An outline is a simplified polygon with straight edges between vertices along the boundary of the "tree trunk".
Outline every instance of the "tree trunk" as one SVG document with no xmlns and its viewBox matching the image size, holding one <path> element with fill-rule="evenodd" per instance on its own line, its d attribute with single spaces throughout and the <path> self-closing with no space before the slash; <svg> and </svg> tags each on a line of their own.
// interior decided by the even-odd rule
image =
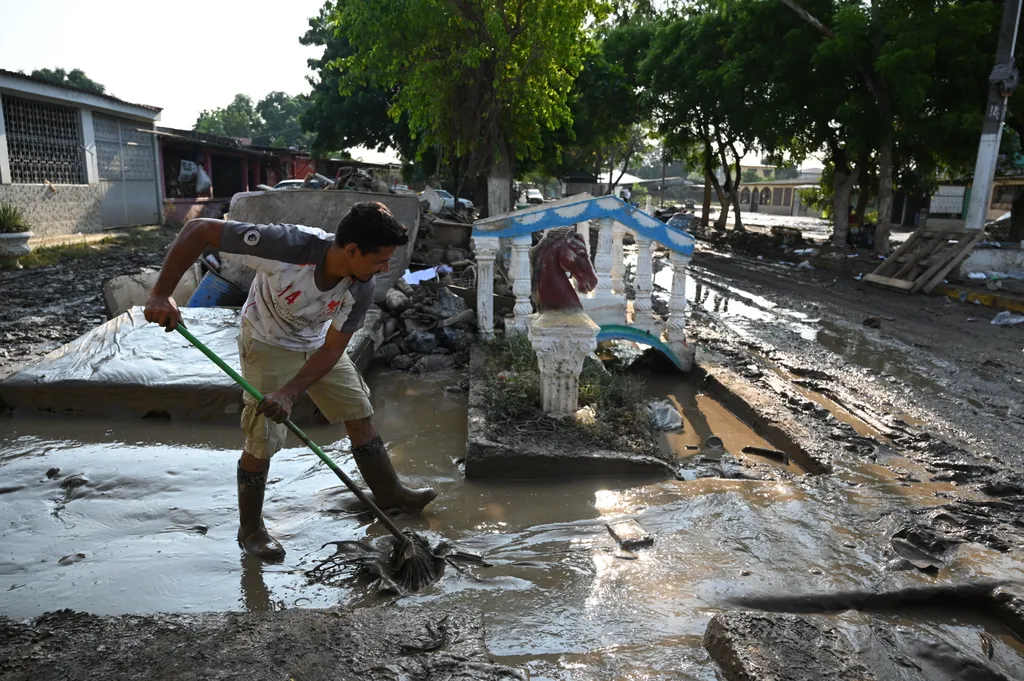
<svg viewBox="0 0 1024 681">
<path fill-rule="evenodd" d="M 893 197 L 892 160 L 892 140 L 890 134 L 881 144 L 879 151 L 878 218 L 875 235 L 875 252 L 887 256 L 889 249 L 889 242 Z"/>
<path fill-rule="evenodd" d="M 721 213 L 718 225 L 724 230 L 726 227 L 729 211 L 733 204 L 733 198 L 736 193 L 734 189 L 734 182 L 732 176 L 732 167 L 728 160 L 721 138 L 719 136 L 719 155 L 722 169 L 725 176 L 725 180 L 720 193 Z M 742 229 L 742 223 L 739 228 Z"/>
<path fill-rule="evenodd" d="M 727 198 L 722 186 L 712 171 L 706 171 L 706 181 L 710 183 L 716 194 L 721 207 L 718 218 L 715 225 L 716 230 L 725 231 L 728 215 L 728 207 Z"/>
<path fill-rule="evenodd" d="M 860 167 L 850 170 L 844 153 L 837 156 L 834 161 L 834 176 L 833 215 L 834 227 L 832 243 L 834 247 L 846 247 L 849 224 L 849 213 L 851 194 L 860 173 Z"/>
<path fill-rule="evenodd" d="M 1008 238 L 1010 242 L 1018 243 L 1024 240 L 1024 188 L 1016 196 L 1011 206 L 1010 229 Z"/>
<path fill-rule="evenodd" d="M 708 226 L 712 197 L 712 186 L 710 181 L 705 177 L 703 197 L 702 214 L 700 225 L 705 228 Z"/>
<path fill-rule="evenodd" d="M 732 199 L 734 210 L 734 231 L 745 231 L 742 221 L 741 214 L 740 198 L 741 164 L 742 156 L 736 152 L 735 148 L 732 147 L 735 160 L 735 171 L 736 177 L 733 184 Z"/>
<path fill-rule="evenodd" d="M 660 189 L 660 195 L 659 206 L 664 206 L 665 189 L 666 163 L 665 159 L 663 157 L 662 164 L 661 182 Z"/>
<path fill-rule="evenodd" d="M 499 150 L 500 156 L 488 173 L 487 178 L 487 215 L 491 217 L 510 212 L 512 207 L 512 166 L 510 157 L 507 148 Z"/>
</svg>

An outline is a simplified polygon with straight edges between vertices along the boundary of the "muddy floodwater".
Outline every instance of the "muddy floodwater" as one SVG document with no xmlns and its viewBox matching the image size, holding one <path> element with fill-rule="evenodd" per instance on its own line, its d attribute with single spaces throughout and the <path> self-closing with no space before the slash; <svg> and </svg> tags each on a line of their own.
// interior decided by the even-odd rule
<svg viewBox="0 0 1024 681">
<path fill-rule="evenodd" d="M 371 375 L 378 426 L 391 448 L 397 469 L 415 485 L 435 485 L 440 495 L 421 518 L 401 519 L 399 524 L 481 555 L 494 566 L 463 573 L 449 569 L 442 581 L 421 595 L 397 599 L 394 608 L 414 608 L 422 602 L 470 604 L 484 613 L 487 649 L 496 661 L 528 670 L 534 679 L 715 679 L 717 670 L 700 644 L 708 620 L 738 595 L 901 587 L 936 583 L 937 576 L 888 569 L 889 512 L 930 503 L 928 491 L 912 494 L 879 468 L 860 467 L 831 476 L 786 476 L 784 480 L 600 481 L 483 484 L 464 480 L 458 464 L 466 443 L 466 397 L 453 389 L 465 376 L 452 373 L 422 378 L 387 371 Z M 381 537 L 380 525 L 350 511 L 351 496 L 314 455 L 293 443 L 274 459 L 266 509 L 267 525 L 289 550 L 285 564 L 269 567 L 243 557 L 237 547 L 234 472 L 241 436 L 234 425 L 162 421 L 78 421 L 19 417 L 0 420 L 0 612 L 19 619 L 62 608 L 108 614 L 168 611 L 266 610 L 343 605 L 366 608 L 390 600 L 355 580 L 340 587 L 310 586 L 304 572 L 333 551 L 325 542 Z M 686 430 L 671 446 L 681 453 L 712 431 L 721 434 L 728 450 L 766 443 L 693 386 L 656 384 L 653 389 L 675 400 L 687 413 Z M 942 612 L 888 614 L 890 622 L 949 640 L 977 641 L 982 634 L 1004 659 L 1017 666 L 1024 648 L 1000 623 L 982 617 Z M 940 573 L 941 581 L 1024 578 L 1024 564 L 1016 556 L 966 544 Z M 604 525 L 620 518 L 636 518 L 655 538 L 654 546 L 631 553 L 620 551 Z M 357 474 L 341 432 L 322 425 L 308 430 L 353 475 Z M 839 619 L 854 623 L 865 615 L 850 612 Z"/>
</svg>

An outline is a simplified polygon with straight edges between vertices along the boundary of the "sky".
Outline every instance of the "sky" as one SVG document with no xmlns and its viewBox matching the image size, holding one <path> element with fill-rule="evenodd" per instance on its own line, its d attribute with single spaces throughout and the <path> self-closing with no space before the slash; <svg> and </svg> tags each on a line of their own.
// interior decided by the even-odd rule
<svg viewBox="0 0 1024 681">
<path fill-rule="evenodd" d="M 309 91 L 307 59 L 319 56 L 318 48 L 301 46 L 299 38 L 308 28 L 308 18 L 317 15 L 324 0 L 180 0 L 172 4 L 147 5 L 136 0 L 101 0 L 92 3 L 79 0 L 0 0 L 0 68 L 13 71 L 47 68 L 81 69 L 92 79 L 104 85 L 109 94 L 129 102 L 162 107 L 160 125 L 191 130 L 201 110 L 225 107 L 240 92 L 257 101 L 271 91 L 283 91 L 291 95 Z M 383 162 L 396 159 L 395 154 L 355 149 L 353 155 L 366 161 Z M 757 163 L 756 155 L 751 154 L 744 163 Z"/>
<path fill-rule="evenodd" d="M 91 78 L 105 86 L 109 94 L 127 101 L 163 107 L 160 125 L 191 129 L 201 111 L 227 105 L 238 92 L 258 100 L 271 91 L 280 90 L 292 94 L 308 91 L 306 59 L 318 56 L 316 49 L 300 46 L 298 39 L 308 27 L 308 18 L 317 14 L 323 0 L 266 1 L 185 0 L 151 5 L 123 0 L 27 2 L 23 0 L 0 0 L 0 69 L 30 71 L 39 68 L 81 69 Z"/>
</svg>

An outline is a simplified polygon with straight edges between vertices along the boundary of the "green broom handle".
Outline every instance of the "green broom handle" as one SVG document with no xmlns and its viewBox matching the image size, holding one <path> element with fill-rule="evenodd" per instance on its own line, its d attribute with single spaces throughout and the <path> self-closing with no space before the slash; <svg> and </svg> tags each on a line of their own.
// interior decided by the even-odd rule
<svg viewBox="0 0 1024 681">
<path fill-rule="evenodd" d="M 314 442 L 299 428 L 290 419 L 286 419 L 283 424 L 294 434 L 332 470 L 359 499 L 387 528 L 394 535 L 399 539 L 405 540 L 404 534 L 384 512 L 371 501 L 368 497 L 342 469 Z M 264 396 L 243 377 L 186 329 L 184 325 L 180 323 L 174 327 L 178 332 L 219 367 L 258 402 L 262 402 Z"/>
</svg>

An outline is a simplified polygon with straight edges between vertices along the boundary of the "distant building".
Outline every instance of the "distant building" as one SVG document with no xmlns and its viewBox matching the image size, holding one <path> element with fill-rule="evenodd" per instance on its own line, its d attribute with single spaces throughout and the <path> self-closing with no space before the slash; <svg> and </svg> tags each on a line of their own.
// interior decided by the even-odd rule
<svg viewBox="0 0 1024 681">
<path fill-rule="evenodd" d="M 804 171 L 796 178 L 777 180 L 766 179 L 740 184 L 740 211 L 759 212 L 776 215 L 821 217 L 821 212 L 807 206 L 800 200 L 800 192 L 805 189 L 813 189 L 818 187 L 821 179 L 821 170 Z"/>
<path fill-rule="evenodd" d="M 36 236 L 53 236 L 161 222 L 161 210 L 156 147 L 152 133 L 161 108 L 130 103 L 108 95 L 98 95 L 13 72 L 0 70 L 0 201 L 20 206 Z"/>
</svg>

